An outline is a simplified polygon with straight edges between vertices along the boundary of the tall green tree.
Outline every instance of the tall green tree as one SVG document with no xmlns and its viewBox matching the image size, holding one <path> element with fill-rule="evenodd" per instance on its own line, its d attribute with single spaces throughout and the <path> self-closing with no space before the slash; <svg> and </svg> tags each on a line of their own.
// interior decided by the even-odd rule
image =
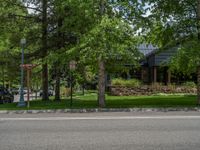
<svg viewBox="0 0 200 150">
<path fill-rule="evenodd" d="M 82 1 L 54 0 L 50 1 L 44 0 L 24 0 L 24 2 L 12 0 L 6 0 L 6 4 L 10 7 L 13 5 L 24 10 L 25 14 L 16 13 L 12 13 L 12 17 L 17 17 L 25 20 L 25 23 L 21 24 L 23 29 L 22 35 L 15 34 L 19 37 L 25 36 L 28 42 L 27 47 L 30 53 L 26 54 L 29 62 L 38 59 L 42 63 L 43 95 L 43 100 L 48 100 L 48 68 L 47 61 L 49 54 L 55 54 L 56 58 L 52 64 L 56 70 L 57 92 L 56 99 L 60 99 L 59 96 L 60 65 L 57 65 L 61 59 L 66 60 L 71 56 L 78 61 L 80 55 L 69 55 L 68 51 L 74 49 L 78 44 L 83 45 L 85 50 L 87 46 L 93 49 L 98 49 L 95 53 L 96 57 L 90 56 L 98 63 L 99 73 L 99 106 L 101 107 L 105 106 L 105 71 L 108 58 L 110 59 L 115 58 L 120 59 L 130 53 L 132 54 L 130 46 L 134 40 L 133 37 L 133 30 L 134 26 L 127 25 L 128 19 L 126 18 L 129 13 L 127 14 L 122 11 L 128 5 L 124 5 L 123 1 L 114 1 L 96 0 Z M 130 3 L 131 6 L 135 6 L 135 3 Z M 91 38 L 95 44 L 95 45 L 91 43 Z M 103 55 L 105 51 L 107 55 Z M 64 55 L 68 58 L 63 58 Z M 63 57 L 56 57 L 61 55 Z"/>
<path fill-rule="evenodd" d="M 20 58 L 18 54 L 19 54 L 20 50 L 20 44 L 19 42 L 21 37 L 22 37 L 25 30 L 26 26 L 24 26 L 25 20 L 18 16 L 23 16 L 27 14 L 27 10 L 24 8 L 19 7 L 15 6 L 18 5 L 22 5 L 22 1 L 15 1 L 16 4 L 16 5 L 15 5 L 11 5 L 11 1 L 4 1 L 0 0 L 1 5 L 0 8 L 0 55 L 1 59 L 0 60 L 1 72 L 3 80 L 3 83 L 8 82 L 11 84 L 14 83 L 16 84 L 19 78 L 19 72 Z"/>
<path fill-rule="evenodd" d="M 111 18 L 105 14 L 102 18 L 101 22 L 86 35 L 81 43 L 81 53 L 82 59 L 91 64 L 99 64 L 96 66 L 98 69 L 98 89 L 99 93 L 98 100 L 99 107 L 104 107 L 105 105 L 105 80 L 106 64 L 108 64 L 110 59 L 111 60 L 115 59 L 115 63 L 125 57 L 127 61 L 134 60 L 135 60 L 134 63 L 136 63 L 136 59 L 139 55 L 139 54 L 136 48 L 137 42 L 133 35 L 133 31 L 129 24 L 128 24 L 117 18 Z"/>
<path fill-rule="evenodd" d="M 79 40 L 82 36 L 84 34 L 93 27 L 96 22 L 95 9 L 96 5 L 95 1 L 86 1 L 84 2 L 74 1 L 58 0 L 60 1 L 55 1 L 53 7 L 52 6 L 51 23 L 50 25 L 53 29 L 55 26 L 55 31 L 51 33 L 50 34 L 50 41 L 56 45 L 51 48 L 51 54 L 50 61 L 54 66 L 56 74 L 55 75 L 56 84 L 55 93 L 55 100 L 60 100 L 60 88 L 59 90 L 60 84 L 60 78 L 61 74 L 63 74 L 62 68 L 64 68 L 62 66 L 68 62 L 66 61 L 70 61 L 71 54 L 65 52 L 67 52 L 68 51 L 75 46 L 76 46 Z M 71 59 L 75 59 L 76 55 Z M 52 56 L 55 55 L 54 59 Z M 55 61 L 52 61 L 52 57 L 54 60 Z"/>
</svg>

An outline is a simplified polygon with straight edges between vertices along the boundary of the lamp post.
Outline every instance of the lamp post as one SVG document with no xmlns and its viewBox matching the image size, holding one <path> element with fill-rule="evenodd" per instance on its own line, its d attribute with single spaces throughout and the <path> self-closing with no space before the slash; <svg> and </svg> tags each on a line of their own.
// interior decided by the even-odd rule
<svg viewBox="0 0 200 150">
<path fill-rule="evenodd" d="M 73 92 L 73 84 L 72 86 L 73 81 L 71 80 L 73 80 L 72 75 L 72 70 L 73 72 L 76 68 L 76 61 L 72 60 L 71 60 L 69 65 L 70 73 L 70 107 L 72 107 L 72 102 L 73 98 L 72 100 Z"/>
<path fill-rule="evenodd" d="M 22 107 L 26 106 L 24 99 L 24 89 L 23 84 L 24 84 L 23 80 L 24 76 L 24 71 L 23 67 L 24 61 L 24 48 L 26 43 L 26 39 L 21 39 L 20 43 L 22 47 L 21 63 L 21 82 L 20 93 L 20 97 L 18 105 L 18 107 Z"/>
</svg>

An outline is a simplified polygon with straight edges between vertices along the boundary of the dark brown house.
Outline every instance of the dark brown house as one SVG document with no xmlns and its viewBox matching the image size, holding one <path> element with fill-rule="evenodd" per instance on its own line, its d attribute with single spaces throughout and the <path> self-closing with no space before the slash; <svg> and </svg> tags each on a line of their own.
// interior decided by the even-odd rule
<svg viewBox="0 0 200 150">
<path fill-rule="evenodd" d="M 168 66 L 170 59 L 176 54 L 177 50 L 177 48 L 173 48 L 165 50 L 160 50 L 156 47 L 151 44 L 142 44 L 138 47 L 141 53 L 142 52 L 144 54 L 145 58 L 141 63 L 141 80 L 146 83 L 162 82 L 163 83 L 167 84 L 171 83 L 171 73 Z"/>
</svg>

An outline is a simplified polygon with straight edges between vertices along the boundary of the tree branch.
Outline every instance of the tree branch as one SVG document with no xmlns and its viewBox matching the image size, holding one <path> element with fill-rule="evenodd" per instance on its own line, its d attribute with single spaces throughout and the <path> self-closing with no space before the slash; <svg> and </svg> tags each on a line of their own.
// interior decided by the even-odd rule
<svg viewBox="0 0 200 150">
<path fill-rule="evenodd" d="M 23 5 L 19 3 L 16 3 L 12 1 L 12 2 L 8 0 L 5 2 L 10 3 L 12 3 L 12 5 L 22 8 L 30 9 L 40 12 L 41 12 L 43 11 L 37 8 L 32 7 Z"/>
</svg>

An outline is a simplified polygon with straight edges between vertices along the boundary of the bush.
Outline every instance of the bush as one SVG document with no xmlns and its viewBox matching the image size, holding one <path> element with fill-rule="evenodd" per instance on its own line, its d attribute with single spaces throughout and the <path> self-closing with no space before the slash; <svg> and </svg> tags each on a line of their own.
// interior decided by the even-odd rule
<svg viewBox="0 0 200 150">
<path fill-rule="evenodd" d="M 125 80 L 126 79 L 117 78 L 116 79 L 112 79 L 111 85 L 116 86 L 120 86 L 133 87 L 137 87 L 141 85 L 141 82 L 139 80 L 135 79 Z"/>
<path fill-rule="evenodd" d="M 64 86 L 61 86 L 60 89 L 60 95 L 65 97 L 66 96 L 70 96 L 71 92 L 71 89 Z"/>
<path fill-rule="evenodd" d="M 196 87 L 196 83 L 189 81 L 182 84 L 182 86 L 184 86 L 194 88 Z"/>
</svg>

